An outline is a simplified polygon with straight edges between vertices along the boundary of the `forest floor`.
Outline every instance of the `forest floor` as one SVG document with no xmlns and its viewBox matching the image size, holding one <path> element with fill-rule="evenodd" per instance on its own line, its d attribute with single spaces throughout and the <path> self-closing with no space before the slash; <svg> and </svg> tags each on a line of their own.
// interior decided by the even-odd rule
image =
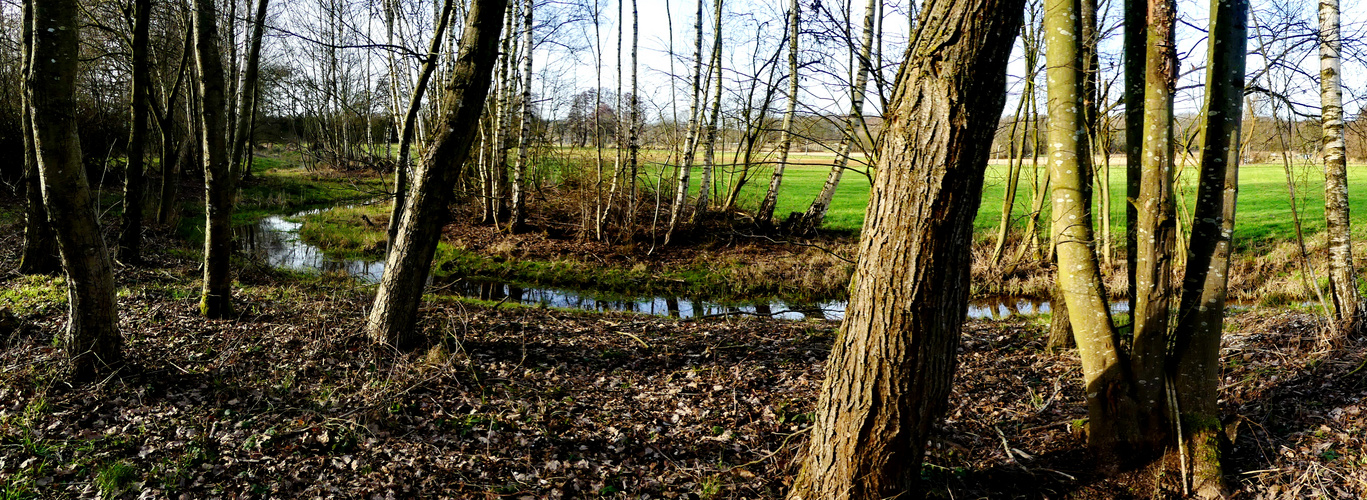
<svg viewBox="0 0 1367 500">
<path fill-rule="evenodd" d="M 148 267 L 118 269 L 119 302 L 127 365 L 100 383 L 73 387 L 61 382 L 59 351 L 52 340 L 65 324 L 65 287 L 60 279 L 0 274 L 0 308 L 9 307 L 25 326 L 0 337 L 0 498 L 107 497 L 134 498 L 585 498 L 777 498 L 785 492 L 802 449 L 836 324 L 748 318 L 691 321 L 623 314 L 599 314 L 433 300 L 422 310 L 421 327 L 431 341 L 426 348 L 402 353 L 368 343 L 361 330 L 372 291 L 344 277 L 290 273 L 248 264 L 238 270 L 236 319 L 212 322 L 196 315 L 197 264 L 162 236 L 150 242 Z M 1094 469 L 1075 422 L 1085 415 L 1076 355 L 1046 351 L 1044 326 L 1034 319 L 967 324 L 946 420 L 935 433 L 922 477 L 933 498 L 1149 498 L 1142 470 L 1109 477 Z M 1360 341 L 1334 351 L 1317 348 L 1318 320 L 1304 312 L 1256 308 L 1231 317 L 1224 340 L 1221 406 L 1237 434 L 1227 459 L 1228 478 L 1243 498 L 1367 498 L 1367 370 L 1357 371 L 1367 347 Z M 0 262 L 16 262 L 19 230 L 8 218 L 0 224 Z"/>
</svg>

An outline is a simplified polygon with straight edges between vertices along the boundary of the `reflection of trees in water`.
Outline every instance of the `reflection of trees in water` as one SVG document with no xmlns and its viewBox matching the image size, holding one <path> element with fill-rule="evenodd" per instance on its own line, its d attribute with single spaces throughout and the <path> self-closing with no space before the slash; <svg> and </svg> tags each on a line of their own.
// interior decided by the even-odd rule
<svg viewBox="0 0 1367 500">
<path fill-rule="evenodd" d="M 383 262 L 332 258 L 325 255 L 322 250 L 299 239 L 296 233 L 302 224 L 289 222 L 279 217 L 269 217 L 252 224 L 235 228 L 234 233 L 237 248 L 240 252 L 274 267 L 298 270 L 314 270 L 327 273 L 343 273 L 369 281 L 378 281 L 382 274 Z"/>
</svg>

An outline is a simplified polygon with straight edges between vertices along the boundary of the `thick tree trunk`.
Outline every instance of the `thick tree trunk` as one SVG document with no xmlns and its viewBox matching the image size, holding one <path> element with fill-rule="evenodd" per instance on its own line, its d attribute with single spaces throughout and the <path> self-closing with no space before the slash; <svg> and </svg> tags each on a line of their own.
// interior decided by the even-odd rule
<svg viewBox="0 0 1367 500">
<path fill-rule="evenodd" d="M 817 197 L 809 207 L 796 227 L 798 233 L 812 233 L 819 229 L 823 222 L 845 170 L 848 166 L 853 144 L 858 141 L 858 133 L 863 127 L 863 105 L 865 100 L 868 76 L 870 71 L 876 21 L 875 15 L 881 0 L 867 0 L 864 13 L 864 23 L 860 50 L 857 61 L 857 67 L 851 87 L 851 100 L 849 113 L 846 119 L 845 133 L 838 147 L 836 158 L 828 177 Z"/>
<path fill-rule="evenodd" d="M 205 183 L 206 220 L 204 250 L 204 274 L 200 310 L 203 315 L 210 318 L 226 318 L 232 314 L 230 257 L 232 252 L 231 217 L 236 180 L 235 173 L 229 162 L 227 146 L 228 128 L 224 70 L 220 51 L 215 4 L 214 0 L 195 0 L 192 16 L 196 40 L 195 45 L 199 82 L 200 106 L 199 142 L 201 146 Z"/>
<path fill-rule="evenodd" d="M 1190 464 L 1190 489 L 1203 499 L 1223 498 L 1227 490 L 1223 476 L 1222 457 L 1222 431 L 1217 397 L 1221 371 L 1219 356 L 1236 206 L 1246 49 L 1248 0 L 1212 0 L 1210 8 L 1212 13 L 1211 38 L 1207 48 L 1208 59 L 1206 84 L 1207 110 L 1202 138 L 1201 172 L 1193 222 L 1191 243 L 1175 330 L 1170 368 L 1176 395 L 1177 412 L 1180 419 L 1186 464 Z"/>
<path fill-rule="evenodd" d="M 1121 343 L 1110 316 L 1093 241 L 1093 227 L 1089 199 L 1090 183 L 1086 174 L 1087 152 L 1082 111 L 1084 78 L 1079 61 L 1082 56 L 1078 4 L 1075 0 L 1051 0 L 1045 3 L 1045 32 L 1047 51 L 1049 165 L 1052 185 L 1053 240 L 1057 243 L 1057 281 L 1065 301 L 1082 364 L 1089 419 L 1087 429 L 1089 447 L 1111 458 L 1126 451 L 1125 444 L 1139 439 L 1133 420 L 1139 406 L 1132 396 L 1128 365 L 1120 349 Z"/>
<path fill-rule="evenodd" d="M 1148 45 L 1144 109 L 1144 137 L 1140 196 L 1134 201 L 1138 211 L 1135 274 L 1135 295 L 1131 303 L 1133 327 L 1132 367 L 1136 383 L 1134 396 L 1141 404 L 1148 403 L 1149 409 L 1140 421 L 1149 445 L 1158 446 L 1168 430 L 1165 384 L 1163 370 L 1169 337 L 1171 311 L 1175 290 L 1172 274 L 1177 228 L 1174 187 L 1173 97 L 1178 69 L 1175 46 L 1176 7 L 1174 0 L 1154 0 L 1149 3 Z"/>
<path fill-rule="evenodd" d="M 449 216 L 448 207 L 453 187 L 470 152 L 477 130 L 476 125 L 483 111 L 498 53 L 497 49 L 507 0 L 475 0 L 469 8 L 466 26 L 458 47 L 458 53 L 447 84 L 440 126 L 415 174 L 413 187 L 400 220 L 398 235 L 386 260 L 385 271 L 367 321 L 367 333 L 378 343 L 405 344 L 413 337 L 419 305 L 444 223 Z"/>
<path fill-rule="evenodd" d="M 785 109 L 779 146 L 779 159 L 774 168 L 769 187 L 757 213 L 756 220 L 766 226 L 771 224 L 784 172 L 788 164 L 789 153 L 792 143 L 792 130 L 799 89 L 798 57 L 800 26 L 800 0 L 790 0 L 788 26 L 789 30 L 788 34 L 789 50 L 788 54 L 789 74 L 788 100 Z"/>
<path fill-rule="evenodd" d="M 44 199 L 53 226 L 68 280 L 69 320 L 62 340 L 75 380 L 87 380 L 97 374 L 111 371 L 123 359 L 111 259 L 103 240 L 82 162 L 76 119 L 77 110 L 75 93 L 79 53 L 77 2 L 73 0 L 49 0 L 33 4 L 33 55 L 27 78 L 27 90 L 33 110 L 32 118 Z"/>
<path fill-rule="evenodd" d="M 121 222 L 118 251 L 118 259 L 125 264 L 134 265 L 141 263 L 141 247 L 144 210 L 146 139 L 148 127 L 148 100 L 151 71 L 148 53 L 151 0 L 137 0 L 133 3 L 132 64 L 132 79 L 130 105 L 130 112 L 132 116 L 124 190 L 124 212 Z"/>
<path fill-rule="evenodd" d="M 409 187 L 409 166 L 412 143 L 415 135 L 415 127 L 421 108 L 422 100 L 432 75 L 439 63 L 440 49 L 444 39 L 444 34 L 450 25 L 453 14 L 453 0 L 447 0 L 443 5 L 436 30 L 429 44 L 429 48 L 418 78 L 414 86 L 402 124 L 398 157 L 395 169 L 395 198 L 387 231 L 388 251 L 392 251 L 398 232 L 398 222 L 406 205 L 406 198 Z"/>
<path fill-rule="evenodd" d="M 1007 51 L 1019 29 L 1023 10 L 1022 0 L 931 1 L 924 5 L 888 112 L 887 133 L 879 157 L 879 168 L 872 190 L 847 312 L 830 357 L 804 464 L 788 499 L 874 499 L 903 496 L 917 487 L 927 434 L 944 410 L 954 368 L 960 328 L 967 312 L 970 243 L 991 139 L 1004 104 Z"/>
<path fill-rule="evenodd" d="M 1366 305 L 1358 289 L 1352 256 L 1351 225 L 1349 215 L 1349 201 L 1343 126 L 1342 87 L 1340 73 L 1341 32 L 1339 22 L 1339 0 L 1319 0 L 1321 96 L 1326 228 L 1329 255 L 1328 270 L 1332 300 L 1338 328 L 1331 330 L 1343 335 L 1358 335 L 1362 329 Z M 1329 339 L 1336 343 L 1342 339 Z"/>
</svg>

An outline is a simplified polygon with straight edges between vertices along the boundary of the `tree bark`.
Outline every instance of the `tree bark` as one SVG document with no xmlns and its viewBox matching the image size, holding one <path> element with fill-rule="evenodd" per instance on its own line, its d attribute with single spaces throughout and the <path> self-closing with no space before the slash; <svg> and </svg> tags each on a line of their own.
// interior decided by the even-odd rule
<svg viewBox="0 0 1367 500">
<path fill-rule="evenodd" d="M 1144 116 L 1144 86 L 1146 67 L 1148 0 L 1124 0 L 1123 60 L 1125 84 L 1124 92 L 1125 112 L 1126 168 L 1126 268 L 1129 286 L 1127 296 L 1133 301 L 1136 296 L 1136 283 L 1138 210 L 1133 202 L 1140 197 L 1140 185 L 1142 170 L 1142 159 Z"/>
<path fill-rule="evenodd" d="M 708 119 L 704 150 L 704 166 L 700 181 L 699 195 L 696 201 L 693 217 L 695 223 L 710 207 L 712 190 L 716 168 L 716 144 L 718 132 L 718 123 L 722 97 L 722 12 L 723 0 L 714 0 L 714 45 L 711 60 L 711 68 L 715 95 L 711 103 L 710 115 Z"/>
<path fill-rule="evenodd" d="M 668 244 L 686 208 L 687 195 L 698 137 L 698 124 L 701 118 L 699 114 L 699 103 L 702 92 L 702 26 L 703 0 L 698 0 L 696 13 L 695 34 L 694 71 L 692 77 L 692 95 L 687 132 L 682 159 L 682 164 L 679 168 L 676 184 L 676 189 L 664 242 Z"/>
<path fill-rule="evenodd" d="M 1363 330 L 1364 302 L 1358 288 L 1352 256 L 1351 225 L 1349 215 L 1349 201 L 1343 126 L 1342 87 L 1340 73 L 1341 32 L 1339 22 L 1339 0 L 1319 0 L 1321 96 L 1326 230 L 1328 237 L 1328 273 L 1333 307 L 1338 328 L 1330 330 L 1342 335 L 1358 335 Z M 1338 342 L 1342 339 L 1328 339 L 1332 342 Z"/>
<path fill-rule="evenodd" d="M 1087 427 L 1088 446 L 1106 456 L 1113 457 L 1126 451 L 1124 444 L 1139 439 L 1133 422 L 1139 406 L 1132 397 L 1130 370 L 1111 319 L 1093 242 L 1093 227 L 1088 194 L 1090 183 L 1086 175 L 1086 145 L 1082 111 L 1083 97 L 1079 4 L 1076 0 L 1049 0 L 1045 5 L 1045 32 L 1047 52 L 1049 166 L 1052 186 L 1053 239 L 1057 249 L 1057 282 L 1065 301 L 1082 364 L 1089 419 Z"/>
<path fill-rule="evenodd" d="M 103 240 L 82 162 L 76 119 L 77 109 L 75 92 L 79 55 L 77 4 L 76 0 L 50 0 L 33 3 L 33 48 L 27 88 L 31 105 L 34 135 L 45 203 L 53 226 L 68 280 L 69 320 L 62 341 L 75 380 L 87 380 L 98 374 L 110 372 L 122 359 L 120 336 L 111 259 Z"/>
<path fill-rule="evenodd" d="M 367 333 L 377 342 L 402 345 L 412 339 L 418 308 L 443 226 L 449 216 L 448 207 L 453 187 L 469 154 L 489 91 L 507 0 L 475 0 L 469 7 L 466 25 L 448 81 L 440 126 L 415 173 L 413 189 L 398 224 L 399 230 L 393 248 L 387 257 L 384 274 L 367 321 Z"/>
<path fill-rule="evenodd" d="M 779 159 L 774 168 L 769 187 L 757 213 L 756 219 L 763 225 L 771 225 L 784 172 L 788 164 L 789 153 L 792 143 L 792 130 L 799 89 L 798 57 L 800 26 L 800 0 L 790 0 L 788 25 L 789 49 L 788 57 L 789 73 L 788 101 L 786 104 L 779 146 Z"/>
<path fill-rule="evenodd" d="M 195 45 L 200 94 L 200 126 L 199 133 L 205 182 L 206 217 L 204 251 L 204 273 L 200 311 L 206 317 L 220 319 L 232 315 L 230 258 L 232 250 L 231 215 L 237 176 L 228 159 L 227 141 L 228 127 L 224 70 L 220 51 L 215 4 L 214 0 L 195 0 L 192 16 L 196 41 Z"/>
<path fill-rule="evenodd" d="M 33 38 L 33 7 L 31 1 L 24 1 L 22 9 L 23 27 L 21 31 L 22 41 L 21 64 L 26 77 L 21 83 L 21 113 L 24 148 L 23 174 L 24 178 L 24 188 L 27 204 L 25 212 L 24 241 L 18 269 L 21 274 L 58 274 L 61 270 L 61 263 L 56 236 L 48 219 L 48 214 L 44 202 L 32 117 L 31 101 L 29 95 L 27 74 L 32 64 Z"/>
<path fill-rule="evenodd" d="M 133 4 L 132 63 L 132 77 L 130 107 L 132 119 L 128 149 L 124 191 L 124 212 L 121 222 L 118 251 L 118 259 L 125 264 L 136 265 L 142 261 L 141 250 L 145 192 L 145 167 L 146 135 L 148 127 L 148 98 L 151 72 L 148 54 L 151 0 L 135 0 Z"/>
<path fill-rule="evenodd" d="M 1141 422 L 1148 444 L 1158 446 L 1168 429 L 1165 385 L 1163 370 L 1169 337 L 1172 300 L 1176 292 L 1172 278 L 1173 258 L 1177 232 L 1174 187 L 1173 97 L 1178 69 L 1175 46 L 1176 7 L 1174 0 L 1151 0 L 1149 4 L 1148 43 L 1144 108 L 1144 136 L 1140 195 L 1134 202 L 1138 211 L 1135 271 L 1135 295 L 1132 302 L 1133 335 L 1131 361 L 1136 384 L 1134 388 L 1136 400 L 1149 408 Z"/>
<path fill-rule="evenodd" d="M 1223 477 L 1222 456 L 1222 429 L 1217 398 L 1221 371 L 1219 358 L 1237 194 L 1246 50 L 1248 0 L 1211 0 L 1212 20 L 1206 83 L 1207 109 L 1202 137 L 1201 171 L 1192 229 L 1192 235 L 1169 368 L 1176 372 L 1172 376 L 1182 433 L 1186 463 L 1191 465 L 1190 490 L 1205 499 L 1223 498 L 1227 490 Z"/>
<path fill-rule="evenodd" d="M 970 243 L 991 141 L 1004 104 L 1007 50 L 1020 27 L 1023 8 L 1022 0 L 927 1 L 922 8 L 888 113 L 887 129 L 860 243 L 860 251 L 847 312 L 828 362 L 806 458 L 788 499 L 879 499 L 907 494 L 917 487 L 927 434 L 943 412 L 954 368 L 960 328 L 967 312 Z"/>
</svg>

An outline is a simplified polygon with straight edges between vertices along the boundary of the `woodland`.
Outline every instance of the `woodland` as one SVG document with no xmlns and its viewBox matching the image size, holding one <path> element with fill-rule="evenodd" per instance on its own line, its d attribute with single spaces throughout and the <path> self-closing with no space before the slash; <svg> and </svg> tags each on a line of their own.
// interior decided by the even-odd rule
<svg viewBox="0 0 1367 500">
<path fill-rule="evenodd" d="M 1362 9 L 1332 0 L 1147 0 L 47 0 L 0 1 L 0 498 L 423 498 L 936 499 L 1367 498 L 1367 299 L 1357 269 L 1363 258 L 1367 136 Z"/>
</svg>

